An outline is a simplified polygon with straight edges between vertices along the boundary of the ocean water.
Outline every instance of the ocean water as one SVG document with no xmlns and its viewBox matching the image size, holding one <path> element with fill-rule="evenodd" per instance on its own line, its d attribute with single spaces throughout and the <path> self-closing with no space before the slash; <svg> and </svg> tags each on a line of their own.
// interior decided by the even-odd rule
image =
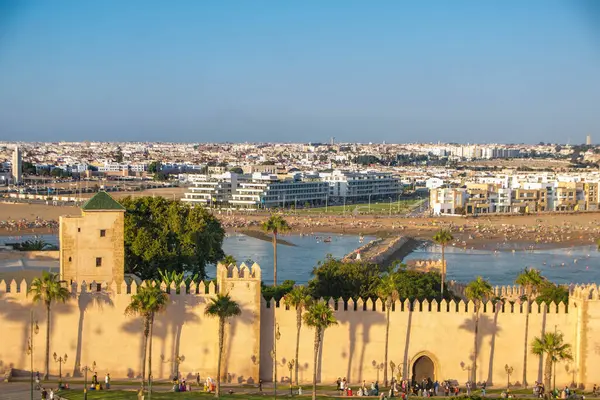
<svg viewBox="0 0 600 400">
<path fill-rule="evenodd" d="M 331 242 L 326 243 L 313 236 L 289 235 L 281 237 L 296 246 L 291 246 L 279 244 L 277 248 L 278 257 L 278 284 L 288 279 L 294 280 L 298 283 L 306 283 L 311 277 L 312 269 L 329 254 L 336 258 L 341 258 L 374 238 L 365 235 L 363 244 L 359 243 L 359 236 L 334 234 L 320 233 L 319 238 L 331 237 Z M 232 235 L 225 240 L 223 247 L 225 253 L 233 255 L 237 259 L 238 264 L 249 259 L 261 265 L 263 281 L 271 284 L 273 280 L 273 249 L 272 242 L 241 235 L 236 237 Z"/>
<path fill-rule="evenodd" d="M 494 285 L 512 285 L 516 276 L 526 267 L 539 268 L 547 278 L 556 283 L 600 283 L 600 253 L 595 246 L 587 246 L 527 251 L 506 251 L 466 250 L 449 246 L 446 250 L 447 269 L 448 279 L 464 282 L 468 282 L 480 274 Z M 278 245 L 278 283 L 290 278 L 301 284 L 311 279 L 312 269 L 329 254 L 339 259 L 360 246 L 358 235 L 318 234 L 322 237 L 331 236 L 331 243 L 326 243 L 311 236 L 289 235 L 282 237 L 296 246 Z M 251 260 L 261 265 L 263 279 L 267 284 L 273 281 L 273 248 L 271 242 L 242 235 L 231 235 L 225 239 L 223 248 L 226 254 L 232 254 L 239 263 Z M 405 260 L 424 259 L 441 259 L 441 250 L 439 246 L 433 245 L 421 248 L 408 255 Z M 0 236 L 0 244 L 23 241 L 35 237 L 25 235 L 20 237 Z M 41 235 L 36 237 L 52 244 L 58 244 L 58 238 L 54 235 Z M 207 271 L 210 276 L 215 276 L 215 266 L 208 266 Z M 374 237 L 364 237 L 365 244 Z"/>
<path fill-rule="evenodd" d="M 512 285 L 517 275 L 526 267 L 531 267 L 541 270 L 543 275 L 553 282 L 560 283 L 589 283 L 600 282 L 600 253 L 595 246 L 581 246 L 557 249 L 545 249 L 529 251 L 502 251 L 498 252 L 482 250 L 466 250 L 447 246 L 445 252 L 448 279 L 455 280 L 461 282 L 467 282 L 479 275 L 490 281 L 494 285 Z M 441 246 L 434 245 L 419 249 L 407 256 L 405 260 L 416 259 L 441 259 Z"/>
</svg>

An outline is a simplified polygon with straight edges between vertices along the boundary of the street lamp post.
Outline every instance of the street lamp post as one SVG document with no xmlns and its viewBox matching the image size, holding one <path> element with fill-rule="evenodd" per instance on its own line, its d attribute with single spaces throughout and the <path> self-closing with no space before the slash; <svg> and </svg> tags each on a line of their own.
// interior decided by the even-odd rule
<svg viewBox="0 0 600 400">
<path fill-rule="evenodd" d="M 33 309 L 30 313 L 30 336 L 28 342 L 27 354 L 30 356 L 30 366 L 31 370 L 30 381 L 30 390 L 31 400 L 33 400 L 33 395 L 34 387 L 33 383 L 34 381 L 33 362 L 33 349 L 34 345 L 33 339 L 33 335 L 37 335 L 39 332 L 39 327 L 37 323 L 34 319 Z"/>
<path fill-rule="evenodd" d="M 65 354 L 64 356 L 58 357 L 56 353 L 56 351 L 53 355 L 54 361 L 58 363 L 59 363 L 59 387 L 63 386 L 62 385 L 62 366 L 67 360 L 67 355 Z"/>
<path fill-rule="evenodd" d="M 368 197 L 368 211 L 370 215 L 371 212 L 371 195 L 373 194 L 369 194 Z"/>
<path fill-rule="evenodd" d="M 392 213 L 392 197 L 389 197 L 389 214 L 391 217 Z"/>
<path fill-rule="evenodd" d="M 88 389 L 87 384 L 87 375 L 88 371 L 95 371 L 96 367 L 96 362 L 94 361 L 91 368 L 88 366 L 87 365 L 82 368 L 82 370 L 84 373 L 84 400 L 87 400 L 87 393 Z"/>
<path fill-rule="evenodd" d="M 505 371 L 507 375 L 507 390 L 509 389 L 510 385 L 510 376 L 513 372 L 513 367 L 506 364 L 505 367 Z"/>
<path fill-rule="evenodd" d="M 289 361 L 287 365 L 289 370 L 290 390 L 290 396 L 293 396 L 292 374 L 294 368 L 295 362 L 294 358 L 293 360 Z"/>
</svg>

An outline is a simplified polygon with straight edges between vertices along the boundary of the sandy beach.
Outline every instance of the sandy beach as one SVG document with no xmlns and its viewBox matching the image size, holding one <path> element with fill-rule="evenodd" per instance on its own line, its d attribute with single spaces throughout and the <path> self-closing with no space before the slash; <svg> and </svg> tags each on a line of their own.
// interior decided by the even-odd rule
<svg viewBox="0 0 600 400">
<path fill-rule="evenodd" d="M 410 218 L 379 216 L 349 216 L 317 215 L 310 216 L 290 214 L 285 217 L 295 234 L 331 233 L 374 235 L 383 237 L 391 235 L 404 235 L 428 241 L 439 228 L 450 228 L 455 239 L 452 245 L 457 247 L 496 250 L 525 249 L 551 247 L 568 247 L 594 244 L 600 236 L 600 213 L 575 213 L 570 214 L 519 215 L 493 215 L 474 218 L 447 217 L 427 218 L 420 217 Z M 62 215 L 80 215 L 80 208 L 73 206 L 56 206 L 41 204 L 20 204 L 0 203 L 0 235 L 44 234 L 57 232 L 58 218 Z M 216 212 L 228 232 L 260 231 L 260 224 L 269 216 L 264 214 L 239 214 L 227 215 Z"/>
</svg>

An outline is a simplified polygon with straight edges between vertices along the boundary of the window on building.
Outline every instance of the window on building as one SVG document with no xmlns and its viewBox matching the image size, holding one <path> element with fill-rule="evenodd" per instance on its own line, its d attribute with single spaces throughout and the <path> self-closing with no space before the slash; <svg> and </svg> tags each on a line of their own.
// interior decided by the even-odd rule
<svg viewBox="0 0 600 400">
<path fill-rule="evenodd" d="M 102 259 L 101 257 L 97 257 L 96 260 L 96 267 L 101 267 L 102 265 Z"/>
<path fill-rule="evenodd" d="M 81 232 L 81 228 L 78 228 L 78 232 Z"/>
<path fill-rule="evenodd" d="M 68 260 L 70 263 L 72 261 L 72 257 L 69 257 Z"/>
<path fill-rule="evenodd" d="M 106 235 L 106 230 L 102 229 L 101 231 L 100 229 L 100 237 L 105 237 Z"/>
</svg>

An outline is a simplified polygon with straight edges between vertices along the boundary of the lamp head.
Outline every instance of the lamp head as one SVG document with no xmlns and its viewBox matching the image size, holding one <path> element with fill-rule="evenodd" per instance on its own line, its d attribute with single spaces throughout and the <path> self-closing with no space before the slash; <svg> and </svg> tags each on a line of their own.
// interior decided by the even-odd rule
<svg viewBox="0 0 600 400">
<path fill-rule="evenodd" d="M 39 327 L 36 321 L 34 328 L 34 333 L 37 334 L 39 333 Z"/>
<path fill-rule="evenodd" d="M 65 363 L 67 360 L 67 354 L 65 354 L 63 360 Z"/>
<path fill-rule="evenodd" d="M 56 362 L 57 360 L 57 355 L 55 351 L 53 354 L 53 357 Z"/>
</svg>

